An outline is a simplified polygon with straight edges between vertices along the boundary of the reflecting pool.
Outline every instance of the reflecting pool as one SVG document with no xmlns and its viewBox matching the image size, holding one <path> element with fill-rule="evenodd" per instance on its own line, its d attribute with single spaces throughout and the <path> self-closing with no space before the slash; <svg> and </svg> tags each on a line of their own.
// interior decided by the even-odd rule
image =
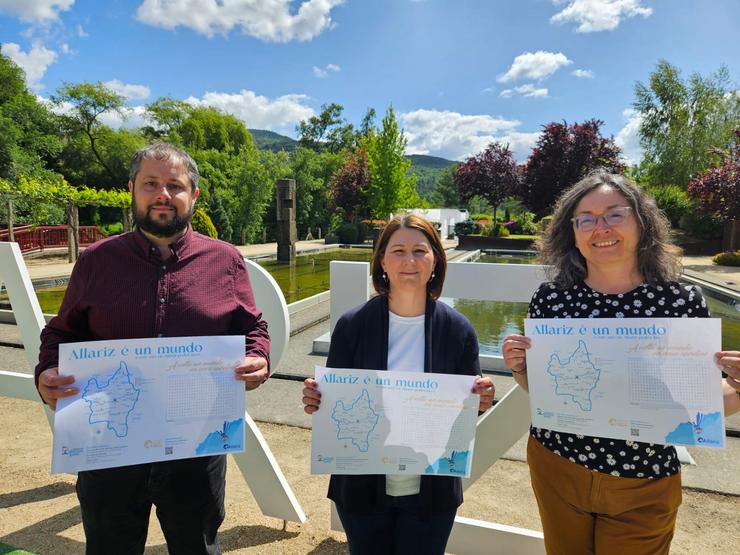
<svg viewBox="0 0 740 555">
<path fill-rule="evenodd" d="M 464 299 L 442 299 L 468 317 L 478 333 L 481 354 L 501 355 L 501 345 L 505 337 L 512 333 L 522 333 L 523 324 L 527 311 L 527 303 L 514 303 L 494 301 L 483 301 Z M 739 303 L 703 286 L 702 290 L 707 302 L 712 316 L 722 318 L 722 344 L 724 350 L 740 350 L 740 303 Z M 477 263 L 497 263 L 530 264 L 536 263 L 535 255 L 522 252 L 508 253 L 498 251 L 491 254 L 482 254 Z"/>
<path fill-rule="evenodd" d="M 260 259 L 254 260 L 263 267 L 274 277 L 281 289 L 288 304 L 328 290 L 329 286 L 329 262 L 333 260 L 354 261 L 370 261 L 372 254 L 371 248 L 339 248 L 296 256 L 296 261 L 294 265 L 278 262 L 273 259 Z M 43 314 L 56 314 L 61 306 L 62 299 L 66 290 L 66 285 L 58 285 L 50 287 L 39 287 L 36 291 Z M 7 301 L 7 296 L 4 292 L 0 297 L 0 302 Z"/>
</svg>

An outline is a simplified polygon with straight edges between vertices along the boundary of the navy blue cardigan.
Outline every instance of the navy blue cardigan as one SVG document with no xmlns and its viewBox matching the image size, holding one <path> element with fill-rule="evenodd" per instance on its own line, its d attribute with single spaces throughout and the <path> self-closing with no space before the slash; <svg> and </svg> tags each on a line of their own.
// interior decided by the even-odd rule
<svg viewBox="0 0 740 555">
<path fill-rule="evenodd" d="M 360 306 L 349 311 L 340 318 L 332 334 L 330 349 L 327 362 L 327 367 L 387 370 L 389 319 L 388 299 L 383 296 L 377 296 Z M 465 316 L 443 303 L 430 300 L 427 304 L 425 318 L 425 345 L 424 372 L 470 375 L 480 375 L 478 355 L 478 342 L 475 330 Z M 345 510 L 357 513 L 370 513 L 384 508 L 387 500 L 384 475 L 331 475 L 328 497 Z M 427 511 L 448 511 L 457 508 L 463 501 L 461 478 L 442 476 L 422 476 L 420 486 L 420 506 Z"/>
</svg>

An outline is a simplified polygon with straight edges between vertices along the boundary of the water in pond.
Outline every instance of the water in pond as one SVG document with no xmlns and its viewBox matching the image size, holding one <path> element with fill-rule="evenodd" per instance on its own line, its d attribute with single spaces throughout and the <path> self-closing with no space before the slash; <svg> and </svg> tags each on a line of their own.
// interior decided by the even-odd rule
<svg viewBox="0 0 740 555">
<path fill-rule="evenodd" d="M 259 264 L 269 272 L 278 283 L 288 304 L 328 290 L 329 286 L 329 263 L 333 260 L 370 262 L 372 253 L 370 248 L 345 248 L 298 256 L 294 265 L 278 262 L 274 260 L 257 260 Z"/>
<path fill-rule="evenodd" d="M 521 333 L 527 310 L 527 303 L 512 303 L 493 301 L 484 301 L 464 299 L 443 299 L 467 316 L 475 327 L 479 337 L 481 354 L 501 355 L 501 343 L 506 336 L 512 333 Z M 731 305 L 712 296 L 714 292 L 703 289 L 712 317 L 722 318 L 722 344 L 724 350 L 740 350 L 740 304 Z M 479 263 L 503 263 L 526 264 L 537 263 L 533 255 L 521 254 L 508 255 L 499 252 L 495 254 L 486 254 L 481 256 Z"/>
<path fill-rule="evenodd" d="M 276 280 L 282 291 L 288 304 L 328 290 L 329 286 L 329 262 L 333 260 L 356 261 L 370 261 L 372 253 L 370 248 L 341 248 L 320 252 L 297 256 L 295 265 L 278 262 L 272 259 L 257 260 L 258 264 L 265 268 Z M 61 306 L 62 299 L 66 290 L 66 286 L 40 288 L 36 291 L 43 314 L 56 314 Z M 7 300 L 7 296 L 1 293 L 0 301 Z"/>
</svg>

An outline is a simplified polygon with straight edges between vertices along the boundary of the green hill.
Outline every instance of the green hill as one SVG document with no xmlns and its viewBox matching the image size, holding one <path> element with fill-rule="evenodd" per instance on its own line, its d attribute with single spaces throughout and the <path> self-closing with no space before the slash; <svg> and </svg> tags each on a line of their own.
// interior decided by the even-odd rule
<svg viewBox="0 0 740 555">
<path fill-rule="evenodd" d="M 436 182 L 443 170 L 452 165 L 457 164 L 457 162 L 439 157 L 424 155 L 410 155 L 406 156 L 411 162 L 411 172 L 415 173 L 417 177 L 417 181 L 416 186 L 418 194 L 424 199 L 428 199 L 434 188 Z"/>
<path fill-rule="evenodd" d="M 297 141 L 291 138 L 268 130 L 250 129 L 250 134 L 251 134 L 255 144 L 258 148 L 275 152 L 284 151 L 292 153 L 297 147 Z"/>
</svg>

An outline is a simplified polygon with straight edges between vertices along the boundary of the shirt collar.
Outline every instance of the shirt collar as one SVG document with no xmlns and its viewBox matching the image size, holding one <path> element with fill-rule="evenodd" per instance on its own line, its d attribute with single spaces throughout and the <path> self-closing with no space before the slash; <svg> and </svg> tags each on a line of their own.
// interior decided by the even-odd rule
<svg viewBox="0 0 740 555">
<path fill-rule="evenodd" d="M 189 224 L 184 234 L 174 242 L 169 244 L 170 249 L 176 258 L 182 258 L 188 247 L 192 244 L 194 233 L 191 226 Z M 133 234 L 134 240 L 138 246 L 147 256 L 152 257 L 161 258 L 158 248 L 147 238 L 138 227 Z"/>
</svg>

